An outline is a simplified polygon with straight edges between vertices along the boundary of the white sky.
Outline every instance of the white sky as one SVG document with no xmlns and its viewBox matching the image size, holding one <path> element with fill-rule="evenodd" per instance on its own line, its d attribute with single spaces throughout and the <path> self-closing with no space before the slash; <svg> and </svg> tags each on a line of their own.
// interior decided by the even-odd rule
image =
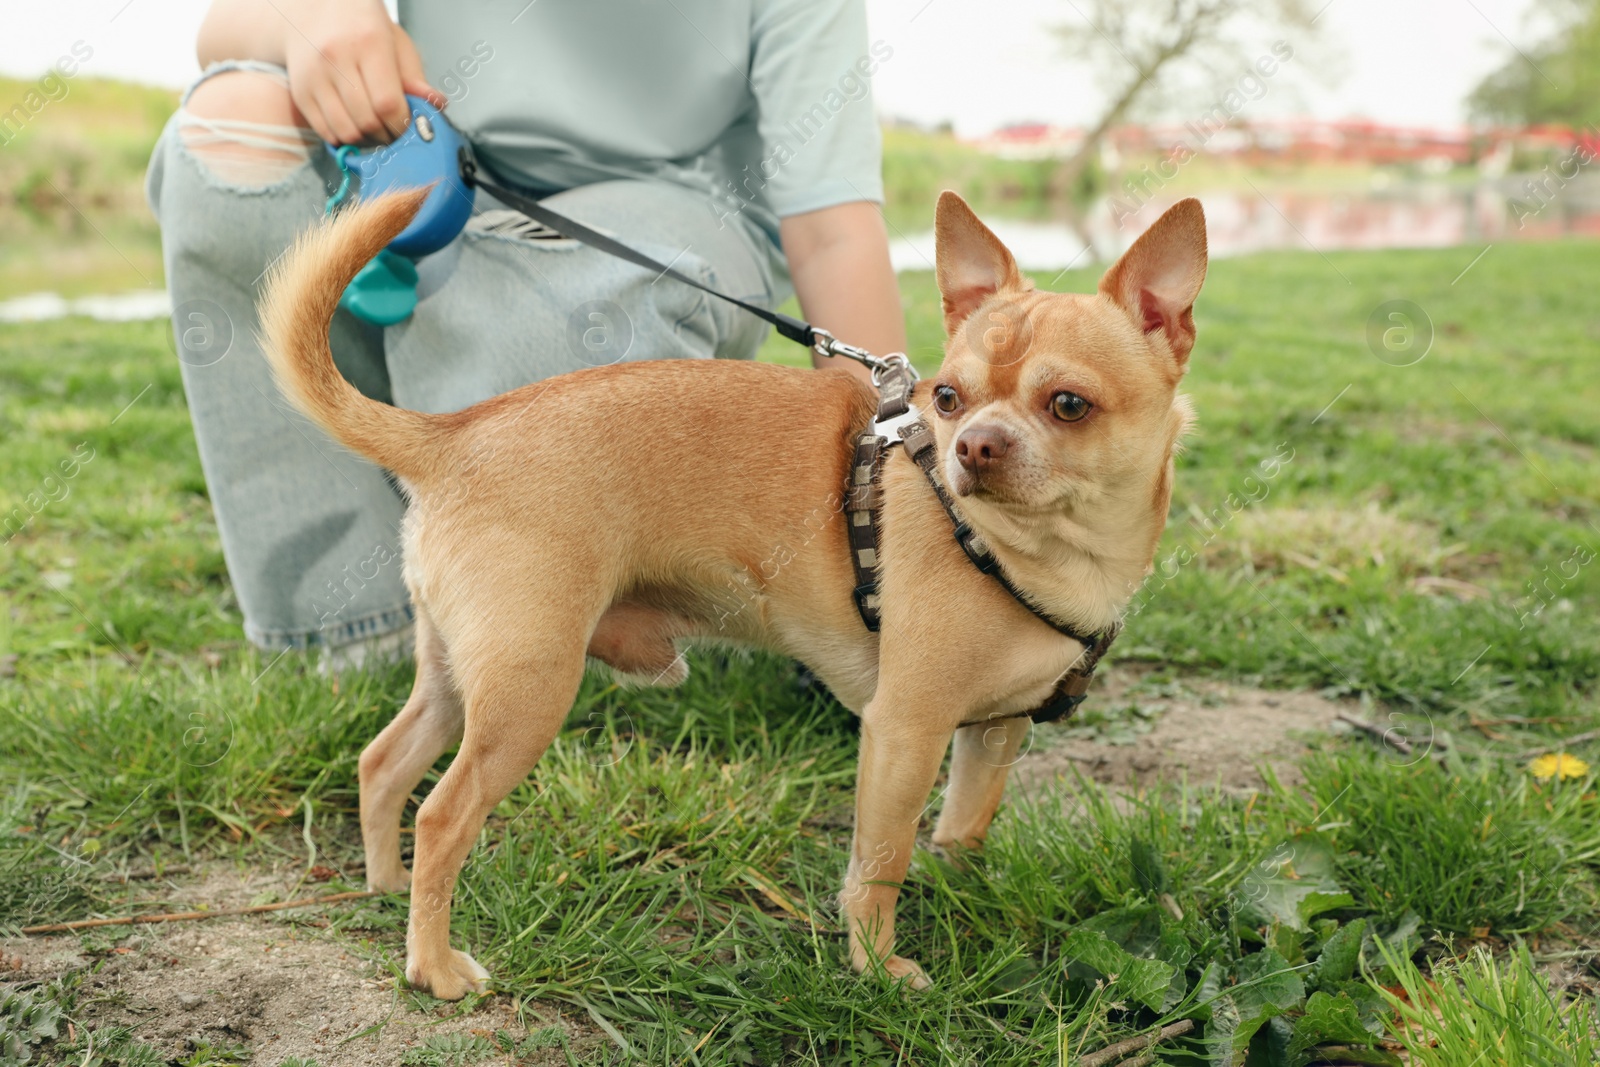
<svg viewBox="0 0 1600 1067">
<path fill-rule="evenodd" d="M 1063 57 L 1048 27 L 1082 20 L 1074 0 L 868 0 L 872 37 L 885 39 L 896 51 L 874 80 L 880 112 L 926 122 L 953 121 L 960 133 L 977 134 L 1014 121 L 1044 121 L 1071 126 L 1093 116 L 1101 93 L 1090 70 Z M 1529 0 L 1332 0 L 1319 18 L 1317 38 L 1295 44 L 1296 55 L 1251 113 L 1261 115 L 1308 114 L 1323 118 L 1366 117 L 1400 124 L 1449 125 L 1462 121 L 1464 95 L 1509 52 L 1506 38 L 1524 45 L 1529 39 Z M 36 76 L 80 39 L 95 49 L 83 72 L 179 87 L 197 73 L 192 41 L 207 0 L 54 0 L 13 6 L 0 37 L 0 73 Z"/>
</svg>

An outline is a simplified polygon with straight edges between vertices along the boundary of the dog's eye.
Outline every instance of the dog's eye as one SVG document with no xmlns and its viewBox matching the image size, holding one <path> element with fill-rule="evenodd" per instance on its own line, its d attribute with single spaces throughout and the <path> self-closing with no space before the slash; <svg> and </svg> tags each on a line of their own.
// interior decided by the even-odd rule
<svg viewBox="0 0 1600 1067">
<path fill-rule="evenodd" d="M 960 405 L 959 397 L 954 389 L 946 385 L 939 385 L 934 390 L 933 397 L 935 405 L 940 412 L 947 414 L 951 413 L 958 409 Z"/>
<path fill-rule="evenodd" d="M 1051 402 L 1051 410 L 1055 417 L 1065 422 L 1074 422 L 1083 418 L 1089 411 L 1092 406 L 1089 401 L 1078 395 L 1070 392 L 1064 392 L 1055 394 Z"/>
</svg>

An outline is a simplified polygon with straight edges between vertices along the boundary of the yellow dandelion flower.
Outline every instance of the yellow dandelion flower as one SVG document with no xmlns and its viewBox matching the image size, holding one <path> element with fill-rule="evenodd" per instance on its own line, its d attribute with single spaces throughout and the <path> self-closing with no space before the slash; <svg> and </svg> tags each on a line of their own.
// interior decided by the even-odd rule
<svg viewBox="0 0 1600 1067">
<path fill-rule="evenodd" d="M 1533 776 L 1542 780 L 1554 778 L 1567 779 L 1581 778 L 1588 774 L 1589 766 L 1586 762 L 1572 755 L 1562 752 L 1540 756 L 1529 763 L 1528 770 Z"/>
</svg>

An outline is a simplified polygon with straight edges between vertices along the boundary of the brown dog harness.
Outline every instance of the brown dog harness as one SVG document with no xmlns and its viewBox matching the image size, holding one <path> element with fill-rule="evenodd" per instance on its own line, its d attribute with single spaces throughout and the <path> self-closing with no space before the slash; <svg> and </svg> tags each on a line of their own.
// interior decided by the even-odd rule
<svg viewBox="0 0 1600 1067">
<path fill-rule="evenodd" d="M 998 560 L 977 532 L 963 519 L 938 475 L 938 450 L 934 433 L 910 402 L 916 376 L 904 356 L 890 357 L 885 367 L 875 368 L 874 379 L 881 392 L 877 415 L 857 439 L 845 505 L 849 543 L 856 580 L 854 600 L 867 630 L 877 632 L 882 622 L 878 575 L 880 543 L 879 521 L 883 500 L 880 475 L 893 444 L 901 443 L 922 472 L 950 520 L 957 543 L 976 568 L 993 579 L 1024 608 L 1057 631 L 1085 645 L 1085 654 L 1061 677 L 1045 702 L 1030 711 L 960 723 L 964 726 L 1026 716 L 1037 722 L 1050 722 L 1071 715 L 1086 698 L 1098 662 L 1122 628 L 1119 622 L 1096 634 L 1087 634 L 1048 615 L 1006 577 Z"/>
</svg>

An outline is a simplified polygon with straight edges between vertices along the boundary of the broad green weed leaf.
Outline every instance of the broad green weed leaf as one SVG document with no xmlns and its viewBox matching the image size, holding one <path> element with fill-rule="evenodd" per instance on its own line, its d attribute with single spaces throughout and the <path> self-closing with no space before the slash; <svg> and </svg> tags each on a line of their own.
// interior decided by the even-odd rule
<svg viewBox="0 0 1600 1067">
<path fill-rule="evenodd" d="M 1240 1021 L 1234 1036 L 1235 1047 L 1240 1050 L 1247 1046 L 1251 1038 L 1268 1020 L 1300 1006 L 1305 998 L 1304 986 L 1298 974 L 1282 956 L 1269 948 L 1240 959 L 1236 969 L 1237 983 L 1231 994 L 1239 1012 Z"/>
<path fill-rule="evenodd" d="M 1332 996 L 1322 992 L 1316 992 L 1307 1000 L 1304 1014 L 1294 1022 L 1290 1053 L 1296 1057 L 1322 1043 L 1369 1045 L 1376 1037 L 1363 1023 L 1359 1005 L 1347 995 Z"/>
<path fill-rule="evenodd" d="M 1331 992 L 1354 975 L 1359 962 L 1361 946 L 1368 924 L 1366 919 L 1362 918 L 1343 925 L 1326 941 L 1313 969 L 1314 985 L 1323 992 Z"/>
<path fill-rule="evenodd" d="M 1131 1000 L 1154 1010 L 1158 1009 L 1166 998 L 1175 970 L 1170 964 L 1159 960 L 1144 959 L 1132 955 L 1111 941 L 1100 931 L 1078 929 L 1067 937 L 1062 947 L 1063 954 L 1072 961 L 1068 966 L 1069 975 L 1081 967 L 1090 969 L 1109 982 L 1116 997 Z"/>
<path fill-rule="evenodd" d="M 1311 835 L 1300 835 L 1275 845 L 1243 878 L 1237 890 L 1241 901 L 1238 913 L 1241 920 L 1250 927 L 1270 926 L 1275 923 L 1309 933 L 1311 920 L 1325 912 L 1352 905 L 1354 899 L 1339 887 L 1333 877 L 1334 862 L 1331 850 L 1325 842 Z"/>
</svg>

